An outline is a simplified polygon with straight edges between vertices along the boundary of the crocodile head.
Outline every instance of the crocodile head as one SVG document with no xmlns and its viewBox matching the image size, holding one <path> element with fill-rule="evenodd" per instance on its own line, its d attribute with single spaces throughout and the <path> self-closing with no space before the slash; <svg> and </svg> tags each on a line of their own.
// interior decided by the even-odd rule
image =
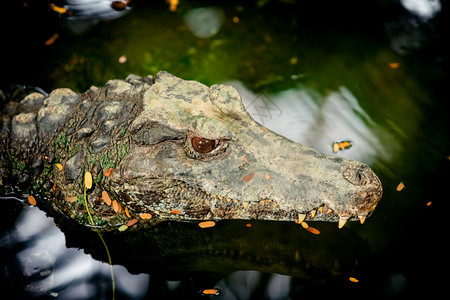
<svg viewBox="0 0 450 300">
<path fill-rule="evenodd" d="M 226 85 L 214 85 L 209 88 L 197 82 L 183 80 L 165 72 L 159 72 L 152 86 L 143 92 L 143 110 L 134 120 L 128 130 L 131 140 L 130 150 L 111 175 L 111 187 L 126 205 L 135 211 L 147 212 L 165 219 L 194 220 L 223 219 L 302 220 L 339 221 L 339 228 L 348 220 L 358 219 L 362 222 L 372 213 L 382 195 L 382 187 L 379 179 L 369 167 L 362 163 L 320 153 L 303 145 L 296 143 L 274 133 L 254 121 L 245 109 L 238 93 L 233 87 Z"/>
</svg>

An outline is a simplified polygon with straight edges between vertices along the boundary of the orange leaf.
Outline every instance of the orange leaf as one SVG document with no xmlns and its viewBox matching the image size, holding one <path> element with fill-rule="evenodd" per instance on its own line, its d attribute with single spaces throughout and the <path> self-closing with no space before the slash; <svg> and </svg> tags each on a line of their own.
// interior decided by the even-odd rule
<svg viewBox="0 0 450 300">
<path fill-rule="evenodd" d="M 140 216 L 141 218 L 145 220 L 145 219 L 149 219 L 152 218 L 152 215 L 148 213 L 141 213 Z"/>
<path fill-rule="evenodd" d="M 246 226 L 246 227 L 250 227 L 248 228 L 252 227 L 252 224 L 251 223 L 247 223 Z"/>
<path fill-rule="evenodd" d="M 67 197 L 66 198 L 66 202 L 71 203 L 77 201 L 78 197 L 74 196 L 69 196 Z"/>
<path fill-rule="evenodd" d="M 58 163 L 56 163 L 55 166 L 60 170 L 64 169 L 63 168 L 62 164 Z"/>
<path fill-rule="evenodd" d="M 54 11 L 60 14 L 64 14 L 68 12 L 67 8 L 65 7 L 61 7 L 54 5 L 56 4 L 51 3 L 50 5 L 49 3 L 49 7 Z"/>
<path fill-rule="evenodd" d="M 131 215 L 129 213 L 128 207 L 125 207 L 125 213 L 127 217 L 131 218 Z"/>
<path fill-rule="evenodd" d="M 405 187 L 404 183 L 402 182 L 400 182 L 396 189 L 398 191 L 402 191 Z"/>
<path fill-rule="evenodd" d="M 121 212 L 122 211 L 122 207 L 121 207 L 120 203 L 119 203 L 115 200 L 112 201 L 113 210 L 117 213 Z"/>
<path fill-rule="evenodd" d="M 36 199 L 35 200 L 34 196 L 30 195 L 28 195 L 28 200 L 29 204 L 33 205 L 33 206 L 37 204 Z"/>
<path fill-rule="evenodd" d="M 205 289 L 201 291 L 203 295 L 219 295 L 220 291 L 219 289 L 214 288 L 212 289 Z"/>
<path fill-rule="evenodd" d="M 102 198 L 109 207 L 112 203 L 112 201 L 106 191 L 102 191 Z"/>
<path fill-rule="evenodd" d="M 130 220 L 125 224 L 130 227 L 137 223 L 139 221 L 136 219 L 132 219 Z"/>
<path fill-rule="evenodd" d="M 171 210 L 171 213 L 174 214 L 181 214 L 181 211 L 179 210 Z"/>
<path fill-rule="evenodd" d="M 349 281 L 356 283 L 360 281 L 358 279 L 353 277 L 349 277 Z"/>
<path fill-rule="evenodd" d="M 243 177 L 243 181 L 246 182 L 247 182 L 253 179 L 254 175 L 253 171 L 252 173 Z"/>
<path fill-rule="evenodd" d="M 46 40 L 44 44 L 46 45 L 44 46 L 49 46 L 53 44 L 59 36 L 59 34 L 58 33 L 54 33 L 50 38 Z"/>
<path fill-rule="evenodd" d="M 320 232 L 318 229 L 312 227 L 308 227 L 304 229 L 306 229 L 306 230 L 312 233 L 317 235 L 321 233 Z"/>
<path fill-rule="evenodd" d="M 391 62 L 390 64 L 389 62 L 389 67 L 392 69 L 398 69 L 400 66 L 401 65 L 397 62 Z"/>
<path fill-rule="evenodd" d="M 105 176 L 109 177 L 110 176 L 113 169 L 114 168 L 110 168 L 106 170 L 104 174 Z"/>
<path fill-rule="evenodd" d="M 213 221 L 203 221 L 205 222 L 200 222 L 198 225 L 199 227 L 204 228 L 214 227 L 215 226 L 215 222 Z"/>
</svg>

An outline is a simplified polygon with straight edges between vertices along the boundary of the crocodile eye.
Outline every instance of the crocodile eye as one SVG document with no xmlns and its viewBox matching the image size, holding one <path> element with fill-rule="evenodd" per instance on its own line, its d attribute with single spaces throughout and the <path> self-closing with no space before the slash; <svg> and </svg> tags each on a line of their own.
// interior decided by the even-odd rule
<svg viewBox="0 0 450 300">
<path fill-rule="evenodd" d="M 192 145 L 195 150 L 200 153 L 204 154 L 209 153 L 217 148 L 222 147 L 222 143 L 220 140 L 216 140 L 199 137 L 193 137 L 191 141 L 192 141 Z"/>
</svg>

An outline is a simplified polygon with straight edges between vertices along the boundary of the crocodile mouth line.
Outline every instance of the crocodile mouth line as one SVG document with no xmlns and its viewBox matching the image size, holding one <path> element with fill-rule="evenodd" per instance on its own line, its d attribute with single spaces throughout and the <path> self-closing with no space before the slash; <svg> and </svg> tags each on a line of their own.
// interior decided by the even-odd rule
<svg viewBox="0 0 450 300">
<path fill-rule="evenodd" d="M 200 220 L 245 219 L 273 220 L 286 221 L 293 221 L 299 224 L 306 221 L 338 221 L 338 228 L 342 228 L 348 220 L 359 220 L 362 225 L 366 218 L 372 214 L 374 207 L 368 212 L 361 212 L 356 215 L 350 215 L 333 209 L 328 200 L 312 209 L 306 210 L 284 209 L 276 200 L 270 199 L 264 199 L 256 201 L 244 201 L 207 192 L 184 181 L 175 179 L 171 179 L 172 183 L 170 187 L 162 190 L 154 191 L 149 190 L 143 181 L 139 184 L 127 185 L 129 188 L 122 189 L 118 187 L 121 200 L 132 210 L 142 211 L 146 211 L 162 219 L 186 221 Z"/>
</svg>

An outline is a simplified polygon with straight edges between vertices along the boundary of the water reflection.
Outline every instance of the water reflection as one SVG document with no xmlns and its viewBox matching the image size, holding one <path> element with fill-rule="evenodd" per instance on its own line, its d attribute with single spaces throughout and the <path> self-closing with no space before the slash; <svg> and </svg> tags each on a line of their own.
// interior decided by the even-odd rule
<svg viewBox="0 0 450 300">
<path fill-rule="evenodd" d="M 229 83 L 238 89 L 243 99 L 244 104 L 251 115 L 260 123 L 270 129 L 292 140 L 309 146 L 327 154 L 333 154 L 332 147 L 333 142 L 348 140 L 352 141 L 352 149 L 340 151 L 337 155 L 371 164 L 381 161 L 386 163 L 391 161 L 400 149 L 400 145 L 390 133 L 375 123 L 359 104 L 357 99 L 347 87 L 341 87 L 336 91 L 330 91 L 325 96 L 310 88 L 294 88 L 274 94 L 270 94 L 263 92 L 256 94 L 249 90 L 241 83 L 236 81 Z"/>
<path fill-rule="evenodd" d="M 100 22 L 102 21 L 116 19 L 125 15 L 130 9 L 127 5 L 121 10 L 114 9 L 113 1 L 109 0 L 66 0 L 67 6 L 66 6 L 71 12 L 71 16 L 67 17 L 66 22 L 67 27 L 75 34 L 80 34 L 90 29 Z"/>
<path fill-rule="evenodd" d="M 5 280 L 12 283 L 11 292 L 16 288 L 18 293 L 22 293 L 22 297 L 17 294 L 17 298 L 35 298 L 49 296 L 59 299 L 111 299 L 111 288 L 110 267 L 107 263 L 103 263 L 93 259 L 81 250 L 74 248 L 66 248 L 64 235 L 59 228 L 55 226 L 53 219 L 48 217 L 36 207 L 25 207 L 16 221 L 16 225 L 5 233 L 0 239 L 1 250 L 8 249 L 12 251 L 6 256 L 13 256 L 2 267 L 8 276 Z M 147 292 L 149 278 L 147 274 L 132 275 L 123 266 L 113 266 L 118 295 L 130 299 L 142 299 Z"/>
<path fill-rule="evenodd" d="M 223 24 L 225 19 L 225 15 L 223 9 L 218 7 L 203 7 L 201 8 L 197 8 L 191 9 L 187 11 L 184 17 L 186 24 L 191 31 L 196 37 L 203 38 L 208 38 L 213 36 L 218 33 Z"/>
</svg>

